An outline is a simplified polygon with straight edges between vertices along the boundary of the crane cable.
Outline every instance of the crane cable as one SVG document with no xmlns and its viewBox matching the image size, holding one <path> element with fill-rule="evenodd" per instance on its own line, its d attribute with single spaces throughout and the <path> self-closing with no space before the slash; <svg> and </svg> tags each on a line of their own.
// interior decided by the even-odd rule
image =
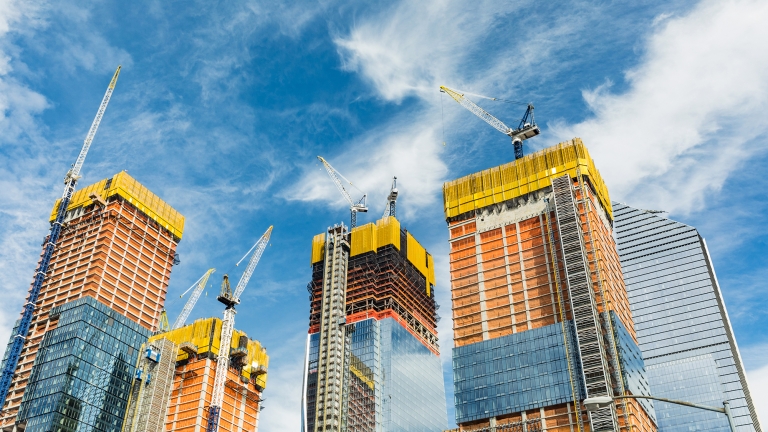
<svg viewBox="0 0 768 432">
<path fill-rule="evenodd" d="M 498 101 L 506 103 L 521 105 L 527 105 L 530 103 L 519 101 L 515 101 L 498 98 L 486 96 L 474 93 L 462 91 L 460 90 L 455 90 L 465 95 L 471 95 L 485 99 L 487 99 L 493 101 Z"/>
</svg>

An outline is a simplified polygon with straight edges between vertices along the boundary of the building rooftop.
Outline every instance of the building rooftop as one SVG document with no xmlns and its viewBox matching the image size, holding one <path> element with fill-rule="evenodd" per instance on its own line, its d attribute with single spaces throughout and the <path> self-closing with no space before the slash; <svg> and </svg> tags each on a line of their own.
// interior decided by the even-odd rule
<svg viewBox="0 0 768 432">
<path fill-rule="evenodd" d="M 184 228 L 185 218 L 176 210 L 129 175 L 125 170 L 112 177 L 87 186 L 74 192 L 67 210 L 70 211 L 93 204 L 100 198 L 105 201 L 114 196 L 120 196 L 174 235 L 177 239 L 181 239 Z M 59 198 L 55 203 L 50 216 L 50 222 L 54 221 L 61 201 Z"/>
<path fill-rule="evenodd" d="M 553 179 L 567 173 L 573 178 L 577 177 L 577 169 L 590 182 L 609 218 L 613 220 L 612 207 L 608 191 L 585 146 L 579 137 L 525 156 L 518 160 L 462 177 L 444 184 L 444 210 L 447 219 L 495 204 L 504 202 L 550 186 Z"/>
</svg>

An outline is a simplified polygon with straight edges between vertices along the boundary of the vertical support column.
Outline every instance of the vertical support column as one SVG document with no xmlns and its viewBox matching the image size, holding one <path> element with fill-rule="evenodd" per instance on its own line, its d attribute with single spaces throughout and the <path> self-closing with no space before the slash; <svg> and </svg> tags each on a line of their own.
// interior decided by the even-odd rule
<svg viewBox="0 0 768 432">
<path fill-rule="evenodd" d="M 566 175 L 552 180 L 553 195 L 566 278 L 576 334 L 576 342 L 578 349 L 584 383 L 587 397 L 604 396 L 614 396 L 609 381 L 609 371 L 595 297 L 584 247 L 584 238 L 573 194 L 570 176 Z M 617 431 L 617 423 L 613 405 L 589 414 L 592 432 Z"/>
<path fill-rule="evenodd" d="M 344 370 L 346 333 L 345 329 L 346 313 L 347 272 L 350 247 L 347 240 L 348 234 L 347 228 L 342 224 L 330 229 L 326 236 L 323 284 L 319 341 L 318 370 L 314 432 L 327 431 L 341 431 L 344 414 L 342 407 L 342 395 L 344 383 Z"/>
<path fill-rule="evenodd" d="M 525 307 L 526 321 L 525 325 L 526 327 L 522 330 L 527 330 L 531 328 L 531 322 L 530 309 L 528 301 L 528 295 L 527 282 L 525 272 L 525 268 L 523 252 L 523 248 L 522 239 L 520 235 L 520 226 L 519 222 L 516 222 L 516 233 L 518 248 L 518 255 L 520 263 L 521 281 L 523 289 L 523 295 Z"/>
<path fill-rule="evenodd" d="M 506 280 L 508 292 L 510 315 L 512 326 L 512 332 L 517 333 L 514 303 L 514 298 L 512 288 L 512 282 L 509 255 L 507 236 L 507 225 L 501 226 L 502 232 L 502 242 L 504 250 L 503 254 L 505 262 L 506 276 Z"/>
<path fill-rule="evenodd" d="M 478 278 L 478 290 L 480 313 L 481 317 L 482 339 L 485 340 L 489 340 L 487 309 L 486 303 L 483 267 L 482 252 L 482 241 L 479 232 L 475 232 L 475 251 L 477 258 L 478 256 L 476 267 Z"/>
</svg>

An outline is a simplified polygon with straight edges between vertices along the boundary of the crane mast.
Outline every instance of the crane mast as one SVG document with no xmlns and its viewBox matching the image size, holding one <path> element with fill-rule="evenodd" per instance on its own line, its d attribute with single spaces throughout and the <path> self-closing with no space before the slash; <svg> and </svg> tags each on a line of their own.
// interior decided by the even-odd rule
<svg viewBox="0 0 768 432">
<path fill-rule="evenodd" d="M 0 380 L 0 408 L 4 406 L 21 353 L 28 334 L 36 302 L 40 293 L 54 250 L 59 238 L 66 213 L 77 183 L 80 177 L 80 172 L 88 152 L 110 100 L 122 66 L 118 66 L 111 80 L 90 128 L 87 134 L 80 152 L 75 162 L 67 173 L 64 180 L 65 188 L 53 223 L 49 234 L 44 241 L 44 249 L 39 263 L 18 325 L 11 338 L 11 342 Z"/>
<path fill-rule="evenodd" d="M 356 202 L 354 202 L 349 193 L 344 187 L 342 183 L 342 179 L 351 185 L 353 184 L 344 177 L 323 158 L 320 156 L 316 156 L 323 164 L 328 174 L 344 198 L 350 204 L 351 220 L 351 228 L 356 227 L 356 212 L 367 212 L 368 210 L 366 203 L 367 194 L 364 194 L 361 199 Z"/>
<path fill-rule="evenodd" d="M 233 294 L 228 280 L 228 276 L 224 275 L 221 291 L 217 299 L 225 305 L 222 324 L 221 338 L 211 402 L 209 409 L 206 432 L 214 432 L 218 430 L 221 408 L 223 404 L 224 391 L 229 365 L 230 349 L 236 311 L 233 307 L 240 302 L 239 298 L 249 281 L 269 241 L 273 227 L 271 225 L 255 244 L 253 253 L 244 272 L 239 281 Z"/>
<path fill-rule="evenodd" d="M 529 103 L 525 113 L 516 129 L 511 128 L 495 117 L 468 99 L 463 94 L 456 90 L 441 86 L 440 90 L 448 95 L 465 108 L 499 131 L 511 137 L 514 148 L 515 159 L 519 159 L 523 157 L 523 141 L 540 134 L 540 130 L 535 121 L 533 113 L 535 107 Z"/>
<path fill-rule="evenodd" d="M 194 289 L 178 317 L 176 319 L 171 329 L 173 330 L 183 327 L 186 321 L 208 282 L 210 275 L 215 272 L 215 268 L 211 268 L 186 291 L 182 296 L 191 289 Z"/>
<path fill-rule="evenodd" d="M 382 217 L 392 216 L 396 216 L 396 202 L 398 195 L 398 191 L 396 183 L 397 177 L 393 177 L 393 180 L 390 192 L 387 198 L 387 203 Z"/>
</svg>

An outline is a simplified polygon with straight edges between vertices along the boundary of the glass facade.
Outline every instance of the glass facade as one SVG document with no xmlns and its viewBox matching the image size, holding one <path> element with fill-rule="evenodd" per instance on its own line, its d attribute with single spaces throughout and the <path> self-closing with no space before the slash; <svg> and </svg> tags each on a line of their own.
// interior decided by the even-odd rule
<svg viewBox="0 0 768 432">
<path fill-rule="evenodd" d="M 345 396 L 342 402 L 347 413 L 344 420 L 347 430 L 379 432 L 411 431 L 416 432 L 445 430 L 447 425 L 444 387 L 440 359 L 396 320 L 392 318 L 368 319 L 347 325 L 348 357 L 345 361 Z M 318 333 L 310 335 L 306 404 L 306 419 L 307 430 L 313 430 L 317 379 Z"/>
<path fill-rule="evenodd" d="M 695 228 L 648 212 L 614 202 L 615 234 L 640 348 L 645 361 L 651 393 L 656 396 L 721 407 L 723 400 L 728 399 L 738 430 L 744 432 L 761 431 L 751 400 L 738 350 L 712 264 L 705 243 Z M 728 424 L 723 414 L 656 402 L 655 407 L 660 432 L 729 431 Z"/>
<path fill-rule="evenodd" d="M 17 419 L 18 422 L 26 422 L 26 432 L 120 431 L 131 384 L 135 373 L 134 362 L 141 345 L 150 335 L 149 331 L 89 296 L 52 308 L 51 317 L 59 316 L 57 328 L 45 334 L 34 364 Z"/>
<path fill-rule="evenodd" d="M 648 379 L 648 373 L 640 349 L 624 325 L 613 310 L 609 312 L 621 371 L 624 390 L 634 395 L 651 395 L 650 386 Z M 654 402 L 647 399 L 637 399 L 637 401 L 653 421 L 657 423 L 654 407 Z M 620 389 L 614 387 L 614 394 L 621 394 Z"/>
<path fill-rule="evenodd" d="M 571 359 L 566 356 L 562 323 L 550 325 L 463 346 L 453 349 L 454 391 L 457 423 L 461 423 L 573 401 L 574 389 L 579 401 L 585 397 L 578 365 L 574 351 L 569 352 Z M 572 322 L 568 320 L 565 326 L 569 347 L 576 347 Z M 572 381 L 567 367 L 570 360 L 574 376 Z"/>
</svg>

